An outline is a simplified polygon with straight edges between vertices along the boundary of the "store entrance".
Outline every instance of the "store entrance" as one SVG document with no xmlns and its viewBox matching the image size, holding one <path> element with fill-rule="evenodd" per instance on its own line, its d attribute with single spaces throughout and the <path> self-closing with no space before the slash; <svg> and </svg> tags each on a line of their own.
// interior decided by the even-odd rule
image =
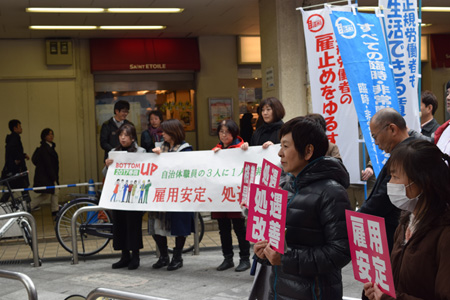
<svg viewBox="0 0 450 300">
<path fill-rule="evenodd" d="M 121 99 L 130 102 L 130 110 L 127 119 L 135 125 L 138 137 L 138 144 L 140 145 L 140 139 L 142 132 L 148 129 L 148 113 L 153 110 L 158 110 L 162 112 L 164 120 L 173 119 L 178 119 L 183 124 L 186 134 L 186 141 L 190 143 L 196 150 L 198 142 L 196 125 L 195 104 L 194 73 L 169 74 L 133 74 L 95 75 L 95 100 L 96 122 L 98 170 L 102 170 L 104 164 L 103 159 L 104 153 L 99 144 L 101 125 L 114 115 L 114 103 Z"/>
</svg>

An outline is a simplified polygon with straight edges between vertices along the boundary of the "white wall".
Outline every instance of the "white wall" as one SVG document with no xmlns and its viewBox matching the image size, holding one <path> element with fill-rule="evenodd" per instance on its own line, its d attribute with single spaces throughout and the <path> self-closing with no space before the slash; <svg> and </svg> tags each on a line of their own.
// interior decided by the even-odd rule
<svg viewBox="0 0 450 300">
<path fill-rule="evenodd" d="M 89 155 L 91 151 L 92 137 L 95 133 L 95 128 L 88 125 L 94 121 L 93 102 L 92 76 L 85 70 L 89 68 L 88 41 L 74 41 L 74 63 L 70 66 L 45 66 L 45 40 L 0 40 L 0 85 L 2 109 L 0 111 L 0 138 L 2 139 L 9 133 L 8 122 L 12 119 L 20 119 L 23 129 L 22 140 L 25 151 L 31 157 L 34 150 L 40 143 L 40 134 L 43 128 L 49 127 L 54 130 L 56 147 L 60 161 L 60 184 L 84 182 L 91 178 L 95 178 L 96 173 L 92 169 Z M 34 165 L 28 160 L 27 165 L 30 172 L 30 182 L 33 183 Z M 0 166 L 4 166 L 4 146 L 0 150 Z M 74 192 L 74 190 L 64 190 L 62 194 L 66 192 Z M 92 102 L 92 108 L 87 104 Z"/>
<path fill-rule="evenodd" d="M 201 65 L 201 69 L 197 76 L 197 89 L 196 100 L 197 108 L 198 144 L 199 150 L 208 150 L 213 148 L 218 142 L 218 136 L 209 136 L 208 97 L 233 97 L 233 102 L 234 120 L 239 124 L 238 108 L 239 104 L 238 93 L 238 88 L 236 36 L 205 36 L 199 38 L 199 44 Z"/>
</svg>

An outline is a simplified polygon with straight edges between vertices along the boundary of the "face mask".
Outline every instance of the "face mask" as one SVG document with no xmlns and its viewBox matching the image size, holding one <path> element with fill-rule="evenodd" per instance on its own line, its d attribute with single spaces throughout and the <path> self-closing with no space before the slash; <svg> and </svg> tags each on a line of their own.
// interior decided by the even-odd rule
<svg viewBox="0 0 450 300">
<path fill-rule="evenodd" d="M 405 211 L 413 212 L 422 193 L 421 193 L 417 196 L 416 197 L 411 199 L 406 196 L 406 187 L 408 187 L 414 183 L 414 181 L 406 186 L 403 184 L 387 183 L 387 193 L 389 197 L 392 204 L 398 208 L 402 210 L 407 210 Z"/>
</svg>

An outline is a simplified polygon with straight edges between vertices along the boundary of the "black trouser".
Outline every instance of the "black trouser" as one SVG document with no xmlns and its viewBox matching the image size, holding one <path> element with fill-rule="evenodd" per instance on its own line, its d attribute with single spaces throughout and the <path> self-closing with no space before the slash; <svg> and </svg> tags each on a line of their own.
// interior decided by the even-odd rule
<svg viewBox="0 0 450 300">
<path fill-rule="evenodd" d="M 155 234 L 152 236 L 156 243 L 160 252 L 160 256 L 167 257 L 168 255 L 168 251 L 167 238 L 168 237 Z M 174 250 L 178 250 L 181 252 L 184 246 L 186 239 L 186 237 L 182 236 L 177 236 L 175 239 L 175 246 Z"/>
<path fill-rule="evenodd" d="M 222 251 L 224 256 L 227 257 L 233 256 L 233 250 L 231 230 L 233 223 L 233 228 L 238 240 L 239 247 L 240 251 L 240 257 L 249 257 L 250 243 L 246 239 L 246 227 L 244 218 L 218 218 L 219 231 L 220 235 Z"/>
</svg>

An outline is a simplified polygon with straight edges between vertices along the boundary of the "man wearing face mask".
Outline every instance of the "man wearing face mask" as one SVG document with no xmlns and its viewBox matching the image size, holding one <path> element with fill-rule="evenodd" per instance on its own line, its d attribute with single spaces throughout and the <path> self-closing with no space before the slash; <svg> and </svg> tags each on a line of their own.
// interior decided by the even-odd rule
<svg viewBox="0 0 450 300">
<path fill-rule="evenodd" d="M 392 251 L 394 235 L 396 229 L 399 223 L 400 209 L 393 205 L 388 197 L 387 185 L 391 177 L 388 173 L 386 167 L 383 167 L 379 174 L 372 191 L 368 198 L 364 202 L 358 212 L 369 214 L 385 218 L 385 223 L 388 243 L 390 252 Z M 370 128 L 372 136 L 380 150 L 384 150 L 386 153 L 390 153 L 399 143 L 408 143 L 415 138 L 408 136 L 408 131 L 405 120 L 398 112 L 391 108 L 386 108 L 377 112 L 372 118 L 370 122 Z"/>
</svg>

